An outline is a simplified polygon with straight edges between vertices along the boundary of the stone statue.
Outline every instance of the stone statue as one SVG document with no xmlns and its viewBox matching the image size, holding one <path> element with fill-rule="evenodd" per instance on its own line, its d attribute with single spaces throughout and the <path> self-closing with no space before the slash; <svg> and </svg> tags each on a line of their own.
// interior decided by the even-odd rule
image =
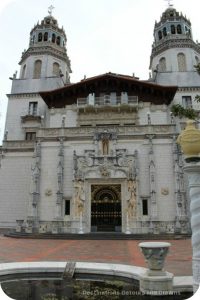
<svg viewBox="0 0 200 300">
<path fill-rule="evenodd" d="M 77 180 L 79 181 L 76 181 L 74 185 L 75 191 L 74 197 L 75 209 L 75 214 L 76 216 L 80 216 L 81 212 L 82 213 L 84 209 L 84 202 L 82 198 L 83 192 L 84 194 L 83 181 L 81 180 Z"/>
<path fill-rule="evenodd" d="M 128 184 L 128 190 L 130 193 L 130 197 L 128 201 L 127 207 L 127 211 L 129 218 L 133 216 L 136 216 L 136 182 L 132 180 L 129 180 L 127 186 Z"/>
<path fill-rule="evenodd" d="M 102 145 L 103 155 L 108 155 L 109 153 L 109 142 L 108 138 L 103 138 L 102 141 Z"/>
</svg>

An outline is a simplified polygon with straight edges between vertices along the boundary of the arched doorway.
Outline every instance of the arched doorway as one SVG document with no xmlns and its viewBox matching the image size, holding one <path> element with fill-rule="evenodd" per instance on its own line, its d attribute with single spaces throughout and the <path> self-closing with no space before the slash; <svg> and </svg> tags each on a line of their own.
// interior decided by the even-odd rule
<svg viewBox="0 0 200 300">
<path fill-rule="evenodd" d="M 91 231 L 100 231 L 104 232 L 113 231 L 113 232 L 117 231 L 121 231 L 121 185 L 92 185 L 91 190 Z"/>
</svg>

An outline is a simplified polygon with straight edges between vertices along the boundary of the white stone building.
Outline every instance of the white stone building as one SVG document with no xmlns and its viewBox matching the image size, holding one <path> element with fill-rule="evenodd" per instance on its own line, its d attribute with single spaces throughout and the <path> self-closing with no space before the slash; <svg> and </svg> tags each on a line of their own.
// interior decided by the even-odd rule
<svg viewBox="0 0 200 300">
<path fill-rule="evenodd" d="M 29 48 L 22 55 L 20 63 L 21 69 L 19 78 L 13 77 L 11 92 L 8 96 L 8 107 L 3 145 L 1 149 L 0 182 L 0 227 L 4 229 L 17 227 L 18 231 L 24 230 L 28 233 L 36 232 L 67 233 L 82 233 L 106 231 L 129 233 L 190 233 L 190 228 L 187 190 L 182 168 L 183 164 L 182 156 L 176 142 L 179 127 L 170 112 L 170 104 L 181 103 L 186 106 L 195 104 L 194 99 L 200 88 L 199 76 L 194 66 L 200 60 L 200 46 L 193 41 L 190 22 L 173 8 L 168 8 L 163 14 L 161 20 L 155 24 L 155 39 L 153 43 L 150 66 L 153 75 L 149 80 L 143 81 L 131 76 L 109 73 L 85 79 L 77 83 L 70 83 L 70 61 L 66 52 L 66 36 L 64 30 L 59 28 L 57 21 L 50 15 L 31 30 Z"/>
</svg>

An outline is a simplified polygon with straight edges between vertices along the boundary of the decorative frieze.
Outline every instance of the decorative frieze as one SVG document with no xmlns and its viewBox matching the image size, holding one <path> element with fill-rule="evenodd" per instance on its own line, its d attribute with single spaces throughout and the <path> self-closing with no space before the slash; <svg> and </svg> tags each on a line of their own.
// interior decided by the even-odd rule
<svg viewBox="0 0 200 300">
<path fill-rule="evenodd" d="M 65 137 L 69 139 L 72 138 L 83 138 L 81 137 L 93 138 L 95 134 L 100 134 L 104 132 L 105 128 L 106 127 L 74 127 L 72 128 L 59 128 L 39 129 L 37 135 L 40 138 L 52 138 Z M 162 134 L 168 135 L 175 134 L 176 132 L 175 124 L 172 124 L 168 125 L 146 125 L 124 126 L 113 126 L 113 134 L 116 133 L 119 139 L 119 136 L 141 135 L 154 134 Z"/>
</svg>

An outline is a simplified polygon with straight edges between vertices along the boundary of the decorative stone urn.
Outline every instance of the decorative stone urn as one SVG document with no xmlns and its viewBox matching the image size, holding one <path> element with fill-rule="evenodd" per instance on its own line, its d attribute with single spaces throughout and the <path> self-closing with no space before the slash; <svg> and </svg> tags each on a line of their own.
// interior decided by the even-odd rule
<svg viewBox="0 0 200 300">
<path fill-rule="evenodd" d="M 200 130 L 196 129 L 194 123 L 194 121 L 190 120 L 188 122 L 187 120 L 187 125 L 185 129 L 185 131 L 184 129 L 178 137 L 177 142 L 177 143 L 181 145 L 182 150 L 186 157 L 195 157 L 199 156 L 200 152 Z"/>
<path fill-rule="evenodd" d="M 149 269 L 147 272 L 148 275 L 153 276 L 159 276 L 167 274 L 163 271 L 164 263 L 164 261 L 167 254 L 170 246 L 171 246 L 171 244 L 166 242 L 142 242 L 144 243 L 140 243 L 139 246 L 145 258 L 145 260 L 147 263 Z"/>
<path fill-rule="evenodd" d="M 140 283 L 140 291 L 146 294 L 155 295 L 160 295 L 160 291 L 161 292 L 165 291 L 165 294 L 170 294 L 173 290 L 173 274 L 163 270 L 165 257 L 166 257 L 169 248 L 172 244 L 165 242 L 145 242 L 138 244 L 144 256 L 149 268 L 145 273 L 140 276 L 139 285 Z"/>
</svg>

